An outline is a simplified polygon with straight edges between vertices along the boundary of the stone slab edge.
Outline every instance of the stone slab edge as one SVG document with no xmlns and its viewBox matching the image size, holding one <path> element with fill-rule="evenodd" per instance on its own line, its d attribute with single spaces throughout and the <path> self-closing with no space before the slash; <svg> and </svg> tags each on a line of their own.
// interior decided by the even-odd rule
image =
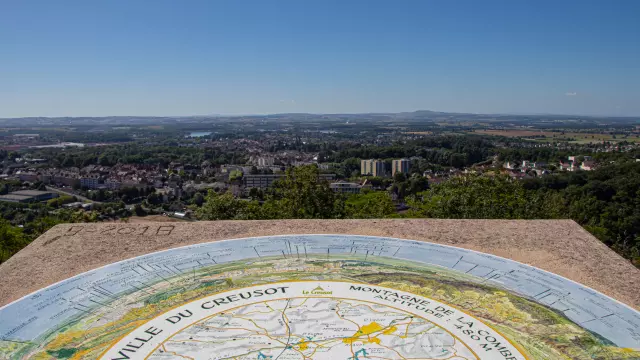
<svg viewBox="0 0 640 360">
<path fill-rule="evenodd" d="M 376 220 L 282 220 L 183 222 L 174 223 L 158 222 L 129 224 L 125 223 L 99 223 L 63 224 L 55 226 L 0 266 L 0 306 L 7 304 L 44 287 L 81 273 L 115 262 L 157 251 L 194 244 L 227 239 L 261 236 L 293 234 L 346 234 L 380 236 L 416 240 L 466 248 L 507 258 L 552 272 L 597 290 L 640 311 L 640 271 L 574 222 L 570 220 L 466 220 L 432 219 L 380 219 Z"/>
</svg>

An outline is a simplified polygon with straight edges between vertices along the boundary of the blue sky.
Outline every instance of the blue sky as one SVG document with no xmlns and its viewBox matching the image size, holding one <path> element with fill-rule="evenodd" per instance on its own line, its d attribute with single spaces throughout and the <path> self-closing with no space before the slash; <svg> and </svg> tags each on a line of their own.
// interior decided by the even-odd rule
<svg viewBox="0 0 640 360">
<path fill-rule="evenodd" d="M 507 0 L 334 1 L 326 0 L 269 1 L 112 0 L 94 1 L 22 1 L 0 0 L 0 117 L 39 116 L 164 115 L 241 114 L 292 112 L 385 112 L 429 110 L 486 113 L 549 113 L 640 116 L 640 0 L 513 1 Z"/>
</svg>

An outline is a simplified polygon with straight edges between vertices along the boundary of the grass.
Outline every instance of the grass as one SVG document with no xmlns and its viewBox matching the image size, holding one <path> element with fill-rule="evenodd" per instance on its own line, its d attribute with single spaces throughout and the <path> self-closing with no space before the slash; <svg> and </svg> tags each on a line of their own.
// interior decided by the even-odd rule
<svg viewBox="0 0 640 360">
<path fill-rule="evenodd" d="M 419 135 L 431 135 L 434 133 L 431 131 L 408 131 L 410 132 L 406 132 L 406 134 Z"/>
<path fill-rule="evenodd" d="M 607 141 L 614 142 L 624 141 L 635 142 L 640 142 L 640 135 L 631 135 L 627 136 L 598 133 L 576 132 L 556 132 L 536 130 L 512 129 L 506 130 L 477 130 L 470 133 L 510 137 L 519 137 L 531 140 L 543 142 L 562 141 L 569 141 L 573 143 L 586 143 Z"/>
</svg>

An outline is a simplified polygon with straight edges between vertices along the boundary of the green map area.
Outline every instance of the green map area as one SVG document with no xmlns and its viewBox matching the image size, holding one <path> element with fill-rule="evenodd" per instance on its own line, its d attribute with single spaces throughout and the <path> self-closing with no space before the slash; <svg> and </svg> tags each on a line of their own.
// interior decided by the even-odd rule
<svg viewBox="0 0 640 360">
<path fill-rule="evenodd" d="M 263 257 L 214 265 L 160 280 L 136 291 L 115 298 L 93 311 L 68 321 L 64 326 L 41 336 L 37 342 L 0 342 L 0 359 L 30 359 L 96 359 L 123 336 L 161 314 L 180 305 L 220 292 L 257 285 L 298 280 L 336 280 L 377 285 L 412 293 L 451 305 L 481 320 L 495 329 L 512 342 L 530 359 L 639 359 L 640 352 L 631 349 L 621 348 L 586 330 L 554 310 L 500 288 L 487 284 L 485 279 L 438 267 L 401 260 L 379 257 L 372 260 L 362 256 L 332 256 L 310 254 L 306 257 Z M 298 334 L 297 347 L 311 352 L 318 346 L 304 345 L 306 335 Z M 371 326 L 377 331 L 389 330 L 392 323 L 372 325 L 369 321 L 358 326 Z M 260 352 L 237 353 L 247 359 L 271 356 Z M 171 352 L 183 345 L 167 343 L 163 351 Z M 468 354 L 461 344 L 459 349 L 447 348 L 450 353 Z M 348 346 L 343 335 L 335 345 Z M 346 302 L 339 305 L 354 308 L 359 304 Z M 195 327 L 185 333 L 199 333 Z M 268 306 L 277 307 L 283 304 L 275 302 Z M 152 358 L 162 358 L 160 353 L 155 353 Z M 403 318 L 402 313 L 392 319 Z M 429 358 L 441 358 L 431 354 Z M 405 325 L 407 334 L 411 329 Z M 395 358 L 387 354 L 385 358 Z M 361 352 L 358 357 L 365 358 Z"/>
</svg>

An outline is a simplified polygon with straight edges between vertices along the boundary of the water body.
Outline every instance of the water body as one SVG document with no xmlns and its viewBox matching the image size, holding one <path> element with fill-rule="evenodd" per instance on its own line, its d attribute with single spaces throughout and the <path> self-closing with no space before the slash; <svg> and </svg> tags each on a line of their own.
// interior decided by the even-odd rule
<svg viewBox="0 0 640 360">
<path fill-rule="evenodd" d="M 193 131 L 187 136 L 185 137 L 204 137 L 212 134 L 212 132 L 210 131 Z"/>
</svg>

